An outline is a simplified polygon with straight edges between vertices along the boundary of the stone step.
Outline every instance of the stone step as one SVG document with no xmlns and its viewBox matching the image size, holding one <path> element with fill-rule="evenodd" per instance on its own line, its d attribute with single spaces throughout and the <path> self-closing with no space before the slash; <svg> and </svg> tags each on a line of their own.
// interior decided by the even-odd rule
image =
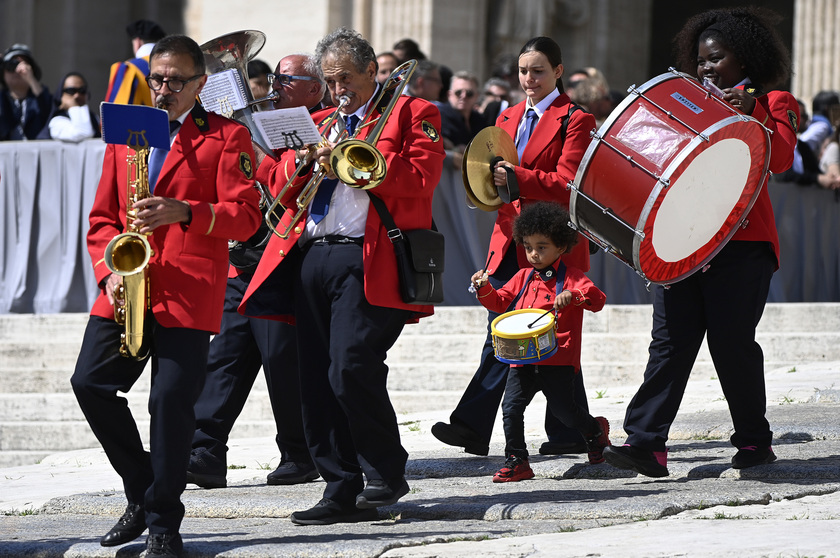
<svg viewBox="0 0 840 558">
<path fill-rule="evenodd" d="M 0 315 L 0 429 L 0 467 L 34 463 L 52 452 L 98 446 L 76 403 L 69 384 L 88 317 L 84 314 L 62 314 L 54 315 Z M 402 335 L 389 354 L 389 390 L 395 408 L 399 414 L 434 409 L 453 409 L 477 367 L 486 331 L 486 312 L 480 307 L 440 308 L 433 317 L 405 327 Z M 651 323 L 650 305 L 615 305 L 585 317 L 581 363 L 588 392 L 592 397 L 616 384 L 632 385 L 641 381 L 647 354 Z M 840 361 L 840 304 L 770 304 L 758 329 L 767 371 L 807 362 Z M 260 373 L 241 416 L 230 437 L 274 437 L 274 426 L 264 379 Z M 146 370 L 126 397 L 145 440 L 148 427 L 147 403 L 150 374 Z M 708 380 L 716 375 L 704 341 L 691 378 Z"/>
</svg>

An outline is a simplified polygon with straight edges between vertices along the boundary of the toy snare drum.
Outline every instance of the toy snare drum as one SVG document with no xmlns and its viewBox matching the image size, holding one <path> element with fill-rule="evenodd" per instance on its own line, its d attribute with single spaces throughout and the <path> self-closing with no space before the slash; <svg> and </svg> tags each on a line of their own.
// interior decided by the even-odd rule
<svg viewBox="0 0 840 558">
<path fill-rule="evenodd" d="M 491 324 L 491 332 L 495 356 L 499 361 L 511 364 L 529 364 L 541 361 L 555 354 L 557 350 L 556 338 L 554 330 L 554 315 L 543 310 L 535 309 L 518 309 L 503 314 L 494 319 Z"/>
<path fill-rule="evenodd" d="M 630 94 L 612 113 L 593 137 L 570 187 L 570 214 L 573 224 L 587 237 L 634 269 L 649 282 L 664 284 L 675 282 L 689 275 L 707 263 L 725 244 L 742 224 L 757 198 L 768 171 L 770 148 L 769 132 L 757 120 L 741 113 L 711 93 L 698 82 L 672 69 L 639 87 L 629 89 Z"/>
</svg>

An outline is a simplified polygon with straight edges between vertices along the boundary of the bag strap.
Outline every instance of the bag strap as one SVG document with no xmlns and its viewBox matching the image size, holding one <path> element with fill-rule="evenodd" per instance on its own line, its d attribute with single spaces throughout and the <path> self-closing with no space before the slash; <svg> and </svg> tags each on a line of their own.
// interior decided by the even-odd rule
<svg viewBox="0 0 840 558">
<path fill-rule="evenodd" d="M 387 231 L 388 237 L 393 244 L 404 240 L 401 230 L 397 227 L 383 200 L 369 191 L 366 191 L 370 199 L 370 201 L 379 215 L 381 220 Z"/>
<path fill-rule="evenodd" d="M 385 203 L 377 196 L 368 190 L 366 190 L 372 204 L 379 215 L 382 222 L 386 229 L 388 236 L 392 243 L 403 241 L 404 237 L 401 230 L 397 227 Z M 431 229 L 437 232 L 438 230 L 433 218 Z"/>
<path fill-rule="evenodd" d="M 557 269 L 556 279 L 555 294 L 559 295 L 562 291 L 565 283 L 566 267 L 563 261 L 560 261 Z M 525 293 L 536 270 L 532 269 L 521 290 L 509 305 L 507 308 L 506 312 L 512 311 L 519 300 Z"/>
</svg>

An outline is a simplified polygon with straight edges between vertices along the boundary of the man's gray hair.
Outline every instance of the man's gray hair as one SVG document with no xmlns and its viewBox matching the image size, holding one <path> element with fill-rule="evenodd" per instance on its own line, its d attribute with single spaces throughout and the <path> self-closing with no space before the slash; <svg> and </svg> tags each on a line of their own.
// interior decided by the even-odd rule
<svg viewBox="0 0 840 558">
<path fill-rule="evenodd" d="M 302 68 L 307 76 L 318 78 L 319 90 L 319 95 L 323 96 L 326 89 L 326 85 L 322 69 L 315 56 L 310 53 L 296 53 L 292 56 L 299 56 L 303 58 Z"/>
<path fill-rule="evenodd" d="M 328 54 L 338 57 L 349 56 L 355 69 L 359 72 L 364 72 L 372 61 L 378 69 L 375 52 L 370 44 L 357 31 L 341 26 L 319 41 L 316 47 L 315 56 L 318 65 L 322 66 L 323 60 Z"/>
</svg>

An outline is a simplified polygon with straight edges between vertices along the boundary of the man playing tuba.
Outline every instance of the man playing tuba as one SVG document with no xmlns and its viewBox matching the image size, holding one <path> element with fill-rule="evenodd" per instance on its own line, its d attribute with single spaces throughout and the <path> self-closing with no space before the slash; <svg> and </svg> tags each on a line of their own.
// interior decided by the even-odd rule
<svg viewBox="0 0 840 558">
<path fill-rule="evenodd" d="M 206 112 L 194 100 L 206 82 L 204 58 L 199 46 L 187 36 L 175 35 L 159 40 L 150 56 L 151 71 L 148 80 L 158 106 L 169 113 L 171 148 L 156 174 L 154 149 L 150 156 L 148 187 L 152 195 L 133 203 L 136 214 L 133 224 L 141 234 L 148 233 L 152 254 L 148 267 L 149 308 L 146 319 L 152 355 L 138 360 L 121 356 L 119 350 L 122 327 L 114 319 L 114 293 L 122 279 L 103 264 L 105 246 L 124 229 L 127 206 L 127 156 L 133 156 L 127 146 L 108 144 L 101 178 L 90 216 L 88 246 L 101 292 L 95 301 L 71 382 L 81 408 L 115 470 L 123 480 L 127 503 L 125 514 L 100 541 L 103 546 L 115 546 L 134 540 L 148 528 L 146 556 L 181 556 L 183 546 L 179 530 L 185 510 L 179 498 L 186 485 L 186 470 L 195 423 L 193 406 L 204 384 L 210 335 L 219 330 L 228 268 L 228 238 L 244 240 L 256 231 L 261 216 L 252 174 L 253 149 L 247 129 L 232 121 Z M 129 392 L 151 357 L 152 370 L 149 399 L 151 452 L 145 451 L 138 428 L 125 401 L 117 392 Z"/>
</svg>

